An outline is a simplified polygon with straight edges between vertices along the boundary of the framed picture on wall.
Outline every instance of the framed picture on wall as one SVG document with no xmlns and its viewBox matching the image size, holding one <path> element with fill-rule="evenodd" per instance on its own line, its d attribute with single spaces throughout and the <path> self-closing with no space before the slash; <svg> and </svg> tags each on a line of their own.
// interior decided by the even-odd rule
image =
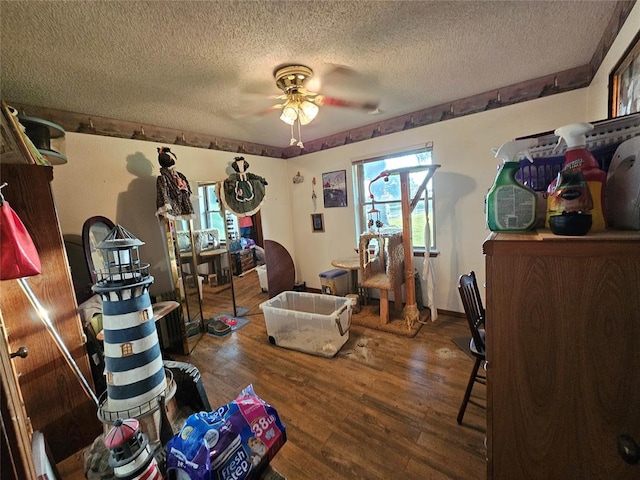
<svg viewBox="0 0 640 480">
<path fill-rule="evenodd" d="M 311 214 L 311 218 L 312 232 L 324 232 L 324 223 L 323 214 L 319 214 L 318 213 L 314 214 Z"/>
<path fill-rule="evenodd" d="M 609 80 L 609 117 L 613 118 L 638 112 L 640 112 L 640 32 L 635 38 L 614 69 Z"/>
<path fill-rule="evenodd" d="M 347 207 L 346 169 L 322 174 L 322 180 L 324 203 L 324 208 L 335 207 Z"/>
</svg>

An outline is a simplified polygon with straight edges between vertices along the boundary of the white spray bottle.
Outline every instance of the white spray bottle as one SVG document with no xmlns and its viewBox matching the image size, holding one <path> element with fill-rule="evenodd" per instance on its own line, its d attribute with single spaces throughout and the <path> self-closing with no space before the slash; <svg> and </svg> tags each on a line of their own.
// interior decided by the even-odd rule
<svg viewBox="0 0 640 480">
<path fill-rule="evenodd" d="M 530 230 L 536 222 L 536 210 L 537 198 L 534 191 L 518 182 L 515 176 L 520 167 L 519 160 L 523 155 L 533 162 L 529 150 L 538 145 L 538 139 L 522 139 L 505 143 L 495 151 L 495 156 L 503 160 L 503 164 L 500 169 L 492 186 L 487 195 L 487 224 L 490 230 L 498 232 L 513 232 Z"/>
</svg>

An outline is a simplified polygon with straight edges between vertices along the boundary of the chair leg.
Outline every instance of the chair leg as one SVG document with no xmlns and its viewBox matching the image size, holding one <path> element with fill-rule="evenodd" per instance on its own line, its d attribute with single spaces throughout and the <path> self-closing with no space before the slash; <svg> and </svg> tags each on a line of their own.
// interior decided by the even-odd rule
<svg viewBox="0 0 640 480">
<path fill-rule="evenodd" d="M 481 358 L 476 358 L 467 386 L 462 404 L 461 404 L 457 418 L 457 423 L 462 424 L 463 417 L 468 403 L 470 398 L 471 394 L 478 372 L 480 366 L 482 362 Z"/>
</svg>

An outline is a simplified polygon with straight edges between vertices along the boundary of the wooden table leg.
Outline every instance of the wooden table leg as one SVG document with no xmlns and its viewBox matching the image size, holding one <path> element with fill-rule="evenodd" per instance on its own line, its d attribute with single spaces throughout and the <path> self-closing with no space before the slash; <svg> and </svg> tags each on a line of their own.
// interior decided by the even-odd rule
<svg viewBox="0 0 640 480">
<path fill-rule="evenodd" d="M 358 294 L 358 270 L 349 270 L 349 276 L 351 286 L 350 289 L 351 289 L 350 293 L 354 294 Z"/>
</svg>

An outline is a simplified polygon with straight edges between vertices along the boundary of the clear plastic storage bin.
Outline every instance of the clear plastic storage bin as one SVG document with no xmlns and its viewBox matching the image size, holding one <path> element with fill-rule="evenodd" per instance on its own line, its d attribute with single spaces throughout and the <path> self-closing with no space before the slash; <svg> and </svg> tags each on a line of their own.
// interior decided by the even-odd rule
<svg viewBox="0 0 640 480">
<path fill-rule="evenodd" d="M 268 289 L 267 270 L 266 265 L 261 265 L 255 268 L 258 274 L 260 286 L 263 293 L 268 291 Z"/>
<path fill-rule="evenodd" d="M 263 302 L 260 307 L 264 314 L 267 333 L 270 342 L 278 346 L 320 356 L 333 357 L 348 340 L 351 320 L 351 299 L 329 295 L 303 292 L 285 291 L 267 301 Z"/>
</svg>

